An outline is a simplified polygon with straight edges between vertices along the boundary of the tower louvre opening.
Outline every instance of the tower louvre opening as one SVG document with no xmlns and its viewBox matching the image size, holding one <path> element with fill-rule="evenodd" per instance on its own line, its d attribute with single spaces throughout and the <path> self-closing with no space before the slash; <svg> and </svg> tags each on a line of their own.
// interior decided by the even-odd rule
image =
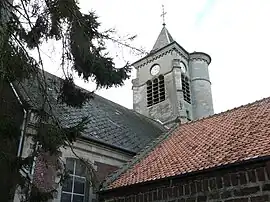
<svg viewBox="0 0 270 202">
<path fill-rule="evenodd" d="M 156 104 L 161 102 L 165 100 L 165 88 L 164 77 L 165 76 L 161 75 L 157 78 L 156 78 L 152 81 L 149 80 L 147 83 L 147 107 L 149 107 Z"/>
<path fill-rule="evenodd" d="M 189 103 L 191 104 L 191 99 L 190 90 L 190 86 L 188 77 L 183 74 L 181 74 L 182 89 L 184 97 L 184 100 Z"/>
</svg>

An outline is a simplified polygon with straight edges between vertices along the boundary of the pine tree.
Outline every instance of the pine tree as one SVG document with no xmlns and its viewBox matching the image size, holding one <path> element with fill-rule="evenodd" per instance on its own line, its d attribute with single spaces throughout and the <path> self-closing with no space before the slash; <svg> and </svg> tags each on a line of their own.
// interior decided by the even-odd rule
<svg viewBox="0 0 270 202">
<path fill-rule="evenodd" d="M 100 24 L 96 15 L 93 11 L 86 14 L 82 13 L 76 0 L 18 0 L 13 2 L 12 0 L 0 0 L 0 94 L 4 95 L 3 91 L 6 83 L 20 82 L 33 76 L 39 81 L 39 89 L 42 94 L 42 103 L 38 112 L 39 120 L 37 126 L 37 133 L 33 140 L 37 149 L 28 157 L 23 159 L 13 151 L 16 144 L 19 138 L 19 126 L 15 121 L 13 115 L 7 116 L 3 113 L 0 113 L 0 136 L 1 140 L 0 149 L 0 159 L 2 167 L 5 171 L 4 174 L 9 179 L 8 184 L 2 185 L 5 190 L 5 194 L 0 197 L 1 201 L 12 201 L 15 189 L 19 186 L 23 192 L 25 201 L 46 201 L 53 196 L 52 192 L 44 193 L 37 188 L 32 182 L 28 172 L 23 172 L 32 165 L 34 160 L 40 151 L 48 153 L 52 156 L 56 156 L 60 152 L 59 148 L 66 146 L 71 146 L 72 142 L 76 140 L 84 129 L 85 124 L 88 122 L 87 118 L 82 119 L 77 125 L 70 128 L 63 128 L 57 119 L 46 106 L 50 106 L 50 101 L 47 96 L 47 89 L 43 63 L 41 56 L 40 46 L 45 43 L 51 40 L 61 42 L 62 46 L 61 66 L 65 74 L 59 94 L 59 101 L 73 107 L 82 107 L 85 102 L 91 98 L 91 94 L 84 92 L 74 84 L 73 75 L 65 73 L 73 70 L 81 78 L 86 82 L 93 78 L 98 88 L 108 88 L 114 86 L 122 86 L 124 80 L 129 78 L 130 69 L 128 64 L 122 68 L 116 68 L 112 58 L 108 56 L 105 41 L 110 40 L 138 51 L 141 50 L 131 47 L 128 43 L 116 40 L 111 36 L 112 30 L 101 32 L 99 30 Z M 30 52 L 34 50 L 39 54 L 37 59 L 31 56 Z M 85 162 L 90 170 L 89 175 L 93 175 L 90 164 Z M 62 179 L 67 175 L 63 170 Z"/>
</svg>

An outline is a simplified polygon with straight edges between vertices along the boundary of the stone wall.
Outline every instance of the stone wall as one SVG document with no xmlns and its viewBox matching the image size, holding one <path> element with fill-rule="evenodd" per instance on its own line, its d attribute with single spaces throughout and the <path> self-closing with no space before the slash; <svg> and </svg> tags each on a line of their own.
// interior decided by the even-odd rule
<svg viewBox="0 0 270 202">
<path fill-rule="evenodd" d="M 198 119 L 209 116 L 214 114 L 212 95 L 210 78 L 209 75 L 208 66 L 210 62 L 210 57 L 203 53 L 191 53 L 190 56 L 189 66 L 190 68 L 191 89 L 193 112 L 193 116 L 195 120 Z"/>
<path fill-rule="evenodd" d="M 116 189 L 109 192 L 101 192 L 100 197 L 101 201 L 112 202 L 155 202 L 159 201 L 180 202 L 207 202 L 205 201 L 214 202 L 261 202 L 270 201 L 270 161 L 266 162 L 262 162 L 253 164 L 239 166 L 232 168 L 221 169 L 203 174 L 200 174 L 189 177 L 178 178 L 163 180 L 155 183 L 134 186 L 128 188 Z"/>
<path fill-rule="evenodd" d="M 114 171 L 133 156 L 119 150 L 96 143 L 82 139 L 78 139 L 77 141 L 73 143 L 73 150 L 79 157 L 84 159 L 92 163 L 99 184 L 106 176 Z M 38 186 L 38 187 L 45 191 L 56 189 L 57 191 L 55 195 L 53 200 L 50 200 L 50 202 L 60 202 L 61 200 L 62 187 L 57 184 L 58 179 L 56 170 L 52 169 L 55 167 L 55 163 L 51 164 L 46 161 L 45 166 L 43 160 L 44 156 L 41 158 L 37 158 L 36 163 L 35 161 L 34 180 L 33 180 Z M 67 158 L 77 158 L 69 147 L 61 148 L 61 162 L 65 163 Z M 27 137 L 24 143 L 23 152 L 22 156 L 26 156 L 30 154 L 33 147 L 31 137 Z M 96 201 L 96 196 L 95 191 L 91 185 L 87 191 L 88 195 L 86 198 L 88 198 L 87 202 Z M 27 134 L 35 134 L 35 130 L 29 126 L 26 131 Z M 19 202 L 20 198 L 19 189 L 18 192 L 15 196 L 14 202 Z"/>
<path fill-rule="evenodd" d="M 173 69 L 173 63 L 174 59 L 180 60 L 184 62 L 188 67 L 187 55 L 180 54 L 172 48 L 176 45 L 170 45 L 172 46 L 163 49 L 155 54 L 149 56 L 134 65 L 137 72 L 136 79 L 133 80 L 133 109 L 137 112 L 153 119 L 161 121 L 164 125 L 169 126 L 168 123 L 173 122 L 180 116 L 178 109 L 178 105 L 180 101 L 178 98 L 175 81 L 176 80 Z M 146 82 L 153 79 L 158 77 L 159 75 L 163 75 L 165 80 L 165 100 L 152 106 L 147 107 L 147 95 Z M 161 68 L 159 73 L 155 76 L 151 75 L 150 70 L 154 64 L 159 64 Z M 184 113 L 186 113 L 184 109 Z"/>
<path fill-rule="evenodd" d="M 118 168 L 132 157 L 127 154 L 111 148 L 90 142 L 81 140 L 77 140 L 77 141 L 73 143 L 73 148 L 75 153 L 81 158 L 87 160 L 92 163 L 93 167 L 96 172 L 95 174 L 99 182 L 105 179 L 103 178 Z M 61 157 L 64 163 L 67 158 L 77 158 L 72 151 L 68 148 L 64 148 L 60 150 L 62 151 Z M 87 202 L 96 201 L 95 191 L 94 191 L 93 187 L 89 187 L 88 193 L 89 193 Z M 52 202 L 61 202 L 61 197 L 62 187 L 59 186 L 57 189 L 57 194 Z"/>
</svg>

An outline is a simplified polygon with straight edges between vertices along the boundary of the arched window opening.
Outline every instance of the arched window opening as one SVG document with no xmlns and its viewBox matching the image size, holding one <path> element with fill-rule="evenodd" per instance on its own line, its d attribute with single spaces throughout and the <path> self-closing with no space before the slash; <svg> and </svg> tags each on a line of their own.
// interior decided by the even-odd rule
<svg viewBox="0 0 270 202">
<path fill-rule="evenodd" d="M 147 84 L 147 107 L 149 107 L 156 104 L 161 102 L 165 100 L 165 86 L 164 77 L 165 76 L 161 75 L 157 78 L 156 78 L 152 81 L 148 81 Z"/>
<path fill-rule="evenodd" d="M 190 89 L 189 81 L 188 77 L 183 74 L 181 74 L 182 92 L 183 90 L 184 99 L 185 101 L 191 104 L 191 100 Z"/>
</svg>

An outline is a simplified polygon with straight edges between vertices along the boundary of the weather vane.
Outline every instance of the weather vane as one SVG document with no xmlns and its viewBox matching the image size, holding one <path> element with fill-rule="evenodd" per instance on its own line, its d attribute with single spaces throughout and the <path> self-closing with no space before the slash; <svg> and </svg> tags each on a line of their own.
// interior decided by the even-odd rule
<svg viewBox="0 0 270 202">
<path fill-rule="evenodd" d="M 162 5 L 162 12 L 161 16 L 163 19 L 163 26 L 165 26 L 166 25 L 165 20 L 165 16 L 167 13 L 166 11 L 165 13 L 164 5 Z"/>
</svg>

